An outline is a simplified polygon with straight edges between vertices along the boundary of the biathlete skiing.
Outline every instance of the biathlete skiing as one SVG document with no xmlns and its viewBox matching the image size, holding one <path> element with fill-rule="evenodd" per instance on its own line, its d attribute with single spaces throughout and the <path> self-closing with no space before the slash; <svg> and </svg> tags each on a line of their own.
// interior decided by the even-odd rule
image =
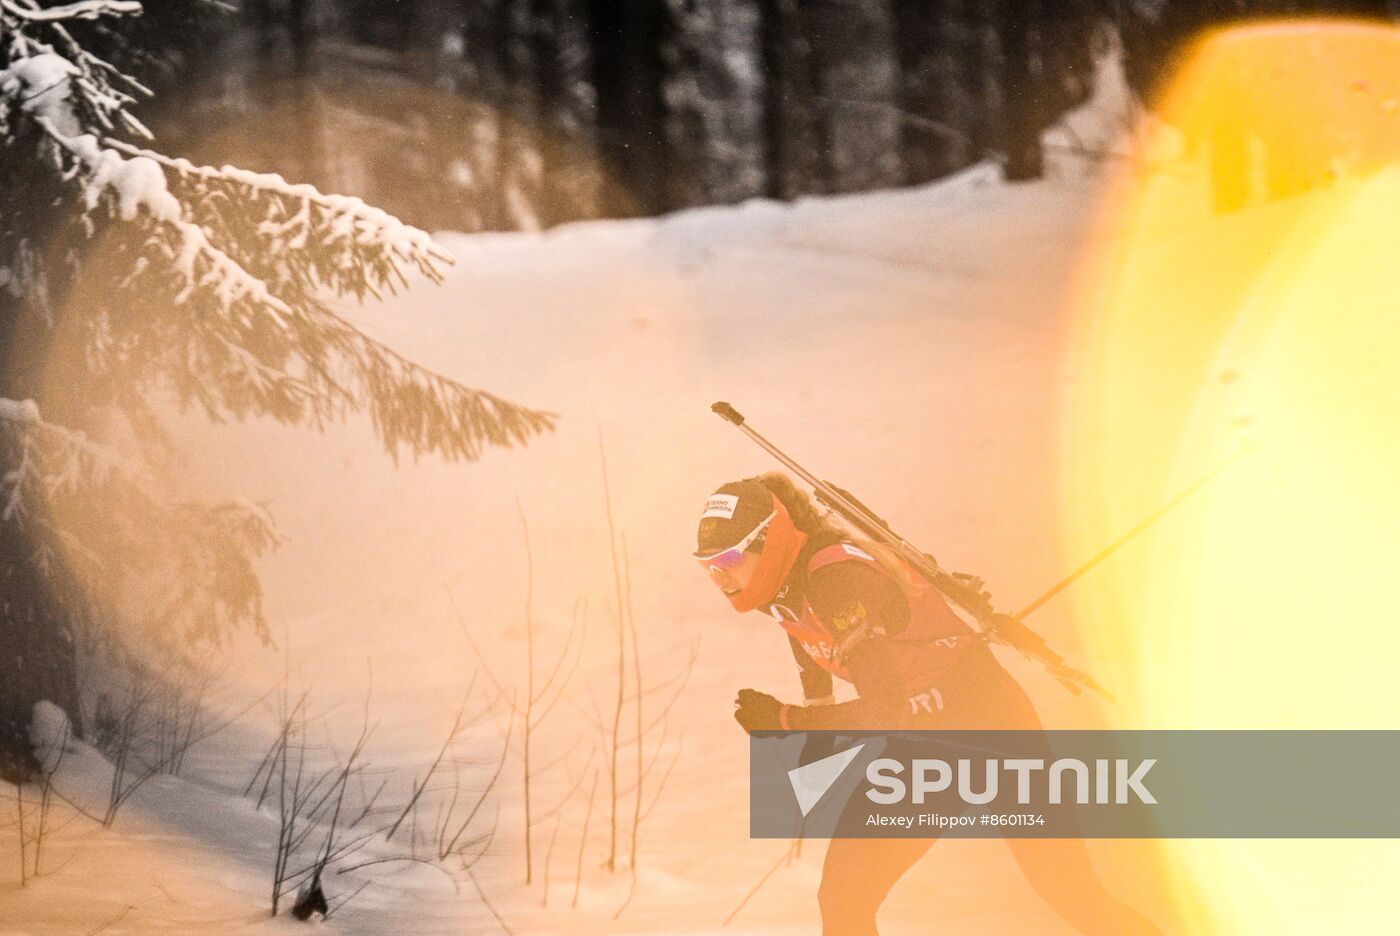
<svg viewBox="0 0 1400 936">
<path fill-rule="evenodd" d="M 785 474 L 772 473 L 723 485 L 709 496 L 699 522 L 696 559 L 737 612 L 757 611 L 786 631 L 805 697 L 801 704 L 785 704 L 771 694 L 749 688 L 738 691 L 734 716 L 745 731 L 776 730 L 1042 729 L 1036 710 L 1022 688 L 994 657 L 983 638 L 951 608 L 944 595 L 887 544 L 855 537 L 826 514 Z M 877 933 L 876 913 L 894 884 L 933 845 L 934 838 L 835 838 L 829 841 L 818 896 L 824 936 L 866 936 Z M 1071 926 L 1086 934 L 1124 936 L 1161 933 L 1149 920 L 1107 892 L 1094 871 L 1083 840 L 1007 838 L 1015 860 L 1036 892 Z M 833 679 L 851 682 L 858 698 L 838 704 L 833 700 Z"/>
</svg>

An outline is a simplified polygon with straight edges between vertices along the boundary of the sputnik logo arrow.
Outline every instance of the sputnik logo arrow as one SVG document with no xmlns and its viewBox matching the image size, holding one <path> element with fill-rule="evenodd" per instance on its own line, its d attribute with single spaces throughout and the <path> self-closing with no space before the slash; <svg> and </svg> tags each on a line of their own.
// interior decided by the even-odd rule
<svg viewBox="0 0 1400 936">
<path fill-rule="evenodd" d="M 802 815 L 804 819 L 834 784 L 865 745 L 859 744 L 853 747 L 805 765 L 792 769 L 787 772 Z"/>
</svg>

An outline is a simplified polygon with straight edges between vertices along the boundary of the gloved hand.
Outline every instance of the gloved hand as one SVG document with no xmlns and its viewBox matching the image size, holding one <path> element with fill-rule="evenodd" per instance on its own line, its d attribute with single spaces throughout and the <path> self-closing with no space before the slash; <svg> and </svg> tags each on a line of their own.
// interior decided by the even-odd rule
<svg viewBox="0 0 1400 936">
<path fill-rule="evenodd" d="M 808 731 L 799 757 L 798 766 L 805 766 L 816 761 L 821 760 L 835 753 L 836 733 L 829 731 Z"/>
<path fill-rule="evenodd" d="M 747 732 L 770 730 L 774 731 L 781 730 L 779 715 L 783 703 L 771 695 L 751 689 L 743 689 L 738 692 L 735 702 L 734 718 Z"/>
</svg>

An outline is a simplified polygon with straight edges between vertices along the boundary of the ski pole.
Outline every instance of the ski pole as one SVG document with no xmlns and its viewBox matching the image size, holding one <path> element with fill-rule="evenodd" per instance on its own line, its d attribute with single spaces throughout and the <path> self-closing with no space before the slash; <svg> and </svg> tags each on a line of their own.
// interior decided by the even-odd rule
<svg viewBox="0 0 1400 936">
<path fill-rule="evenodd" d="M 1144 519 L 1015 614 L 1015 618 L 1024 618 L 1038 609 L 1122 547 L 1152 526 L 1171 511 L 1217 478 L 1242 457 L 1255 451 L 1252 447 L 1242 446 L 1237 452 L 1176 495 L 1158 510 Z"/>
<path fill-rule="evenodd" d="M 983 628 L 982 638 L 1000 640 L 1039 663 L 1075 695 L 1087 686 L 1111 702 L 1114 697 L 1090 676 L 1067 665 L 1062 657 L 1049 648 L 1043 639 L 1016 617 L 996 612 L 981 580 L 975 577 L 950 573 L 943 569 L 931 555 L 923 552 L 893 531 L 891 527 L 843 489 L 817 478 L 746 424 L 744 417 L 728 403 L 718 402 L 712 405 L 713 411 L 738 427 L 785 466 L 813 487 L 819 499 L 871 539 L 892 547 L 934 587 L 973 616 Z"/>
</svg>

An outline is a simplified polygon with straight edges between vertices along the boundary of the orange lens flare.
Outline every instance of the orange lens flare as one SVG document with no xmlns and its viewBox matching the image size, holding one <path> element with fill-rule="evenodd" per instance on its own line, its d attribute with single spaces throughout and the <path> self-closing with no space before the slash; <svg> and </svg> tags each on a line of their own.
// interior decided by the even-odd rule
<svg viewBox="0 0 1400 936">
<path fill-rule="evenodd" d="M 1089 555 L 1245 445 L 1257 446 L 1196 497 L 1076 588 L 1077 610 L 1120 696 L 1123 728 L 1395 728 L 1400 721 L 1393 669 L 1400 656 L 1400 596 L 1393 586 L 1400 549 L 1400 410 L 1400 267 L 1393 256 L 1400 220 L 1400 29 L 1358 23 L 1292 22 L 1218 33 L 1199 44 L 1165 92 L 1159 125 L 1141 141 L 1132 174 L 1121 180 L 1104 226 L 1102 249 L 1080 295 L 1075 350 L 1076 400 L 1065 431 L 1064 531 L 1070 555 Z M 1393 915 L 1383 896 L 1400 851 L 1396 843 L 1182 842 L 1170 850 L 1186 914 L 1202 932 L 1362 931 Z"/>
</svg>

